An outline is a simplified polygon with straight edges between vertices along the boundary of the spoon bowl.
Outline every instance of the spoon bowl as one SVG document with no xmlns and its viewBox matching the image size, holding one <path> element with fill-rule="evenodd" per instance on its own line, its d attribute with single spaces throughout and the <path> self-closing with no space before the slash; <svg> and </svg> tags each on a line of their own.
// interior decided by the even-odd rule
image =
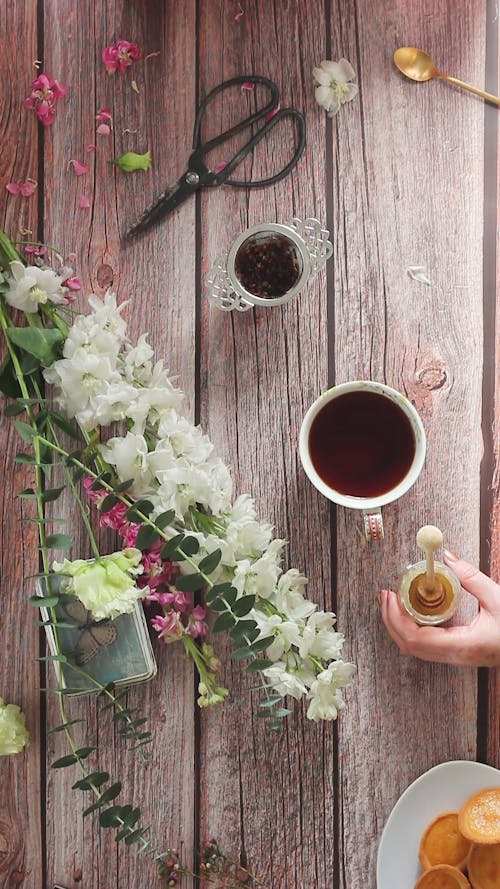
<svg viewBox="0 0 500 889">
<path fill-rule="evenodd" d="M 500 98 L 444 73 L 437 68 L 432 58 L 422 50 L 414 47 L 400 47 L 394 53 L 394 63 L 401 73 L 413 81 L 425 82 L 435 78 L 441 78 L 482 98 L 500 107 Z"/>
<path fill-rule="evenodd" d="M 440 75 L 432 58 L 426 53 L 414 47 L 401 47 L 394 52 L 394 61 L 397 67 L 404 75 L 413 80 L 419 82 L 424 82 Z"/>
</svg>

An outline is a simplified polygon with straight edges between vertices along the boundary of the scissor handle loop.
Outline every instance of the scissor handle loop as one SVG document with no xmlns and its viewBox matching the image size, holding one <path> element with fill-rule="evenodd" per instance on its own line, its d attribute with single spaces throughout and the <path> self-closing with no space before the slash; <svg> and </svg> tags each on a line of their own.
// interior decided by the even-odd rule
<svg viewBox="0 0 500 889">
<path fill-rule="evenodd" d="M 306 141 L 306 127 L 304 115 L 298 110 L 291 108 L 285 108 L 277 112 L 236 155 L 218 175 L 218 181 L 234 187 L 256 188 L 271 185 L 281 180 L 296 166 L 305 149 Z M 254 181 L 236 180 L 227 178 L 243 159 L 270 131 L 279 121 L 287 117 L 296 119 L 298 126 L 298 142 L 293 157 L 279 172 L 268 178 Z"/>
<path fill-rule="evenodd" d="M 199 149 L 203 154 L 207 154 L 210 150 L 228 139 L 233 135 L 250 126 L 262 118 L 279 104 L 279 90 L 275 83 L 267 78 L 257 75 L 247 75 L 234 78 L 224 82 L 212 89 L 201 103 L 196 116 L 193 133 L 193 150 Z M 201 122 L 206 109 L 211 100 L 221 92 L 227 89 L 245 83 L 252 83 L 265 86 L 270 91 L 271 97 L 267 105 L 218 136 L 200 146 L 200 132 Z"/>
</svg>

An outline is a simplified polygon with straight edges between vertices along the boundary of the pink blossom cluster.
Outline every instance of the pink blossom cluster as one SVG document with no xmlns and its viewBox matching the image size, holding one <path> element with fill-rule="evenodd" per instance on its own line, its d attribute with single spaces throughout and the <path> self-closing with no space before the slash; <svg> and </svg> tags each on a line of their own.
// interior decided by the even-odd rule
<svg viewBox="0 0 500 889">
<path fill-rule="evenodd" d="M 117 71 L 120 73 L 125 73 L 127 68 L 131 66 L 133 61 L 138 60 L 142 58 L 142 54 L 137 44 L 126 40 L 120 39 L 116 43 L 106 47 L 102 54 L 102 59 L 109 75 Z"/>
<path fill-rule="evenodd" d="M 137 578 L 137 585 L 141 588 L 149 587 L 150 592 L 145 598 L 148 603 L 155 604 L 161 608 L 161 612 L 154 615 L 151 620 L 151 624 L 163 642 L 171 642 L 180 638 L 185 634 L 195 639 L 203 640 L 207 637 L 206 611 L 201 605 L 194 605 L 192 594 L 179 591 L 175 587 L 175 581 L 180 572 L 178 566 L 171 561 L 162 559 L 161 552 L 163 541 L 157 541 L 152 547 L 142 552 L 141 564 L 144 572 Z M 100 515 L 100 526 L 109 528 L 119 534 L 123 539 L 125 548 L 135 547 L 141 524 L 128 521 L 126 517 L 127 505 L 119 501 L 112 509 Z M 93 478 L 86 478 L 84 484 L 90 498 L 99 510 L 107 493 L 104 489 L 93 490 Z"/>
<path fill-rule="evenodd" d="M 29 97 L 25 99 L 25 107 L 35 110 L 38 118 L 42 125 L 47 126 L 51 125 L 55 117 L 56 105 L 59 99 L 63 97 L 67 94 L 67 87 L 61 84 L 44 73 L 42 73 L 32 83 L 32 91 Z"/>
</svg>

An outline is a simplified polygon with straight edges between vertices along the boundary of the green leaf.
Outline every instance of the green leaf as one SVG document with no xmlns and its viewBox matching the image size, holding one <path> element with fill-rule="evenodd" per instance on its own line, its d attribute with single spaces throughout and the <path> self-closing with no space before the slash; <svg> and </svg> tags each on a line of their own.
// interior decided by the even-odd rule
<svg viewBox="0 0 500 889">
<path fill-rule="evenodd" d="M 199 550 L 200 546 L 197 538 L 186 536 L 177 551 L 177 559 L 182 562 L 186 556 L 191 556 L 196 554 Z"/>
<path fill-rule="evenodd" d="M 232 609 L 233 613 L 239 617 L 242 617 L 246 615 L 251 611 L 254 606 L 255 602 L 255 595 L 249 595 L 243 597 L 239 599 L 233 604 Z"/>
<path fill-rule="evenodd" d="M 30 597 L 29 602 L 31 606 L 40 608 L 45 607 L 49 608 L 54 607 L 59 603 L 59 596 L 54 595 L 52 596 L 43 597 L 41 596 L 34 596 Z"/>
<path fill-rule="evenodd" d="M 36 459 L 33 454 L 21 453 L 16 454 L 14 462 L 18 464 L 23 464 L 36 465 Z"/>
<path fill-rule="evenodd" d="M 7 355 L 0 365 L 0 390 L 7 396 L 11 398 L 19 398 L 22 394 L 12 361 L 9 354 Z"/>
<path fill-rule="evenodd" d="M 211 606 L 212 601 L 219 596 L 226 602 L 227 606 L 231 607 L 237 598 L 238 592 L 230 583 L 225 583 L 221 584 L 217 584 L 207 591 L 205 598 L 207 605 Z"/>
<path fill-rule="evenodd" d="M 278 708 L 273 712 L 273 716 L 278 719 L 282 719 L 292 714 L 292 710 L 291 710 L 287 708 Z"/>
<path fill-rule="evenodd" d="M 51 768 L 55 769 L 62 768 L 72 765 L 78 762 L 78 760 L 75 754 L 69 754 L 58 759 L 52 763 Z M 58 690 L 61 694 L 66 690 L 60 689 Z"/>
<path fill-rule="evenodd" d="M 45 543 L 48 548 L 67 549 L 71 548 L 72 544 L 72 539 L 68 535 L 60 533 L 61 534 L 52 534 L 47 536 Z"/>
<path fill-rule="evenodd" d="M 120 502 L 119 498 L 114 494 L 110 492 L 103 500 L 100 509 L 102 513 L 109 512 L 116 504 Z"/>
<path fill-rule="evenodd" d="M 230 628 L 236 623 L 236 619 L 231 613 L 226 611 L 226 612 L 218 616 L 213 626 L 213 632 L 216 633 L 221 632 Z"/>
<path fill-rule="evenodd" d="M 116 782 L 106 789 L 101 796 L 100 801 L 101 805 L 105 803 L 110 802 L 116 798 L 119 794 L 121 792 L 122 786 L 121 782 Z"/>
<path fill-rule="evenodd" d="M 222 557 L 222 553 L 220 549 L 216 549 L 216 550 L 209 554 L 204 558 L 201 561 L 198 566 L 199 571 L 204 573 L 208 575 L 212 573 L 219 564 Z"/>
<path fill-rule="evenodd" d="M 78 428 L 56 412 L 49 411 L 49 415 L 55 425 L 56 425 L 70 437 L 76 440 L 80 441 L 82 436 Z"/>
<path fill-rule="evenodd" d="M 60 487 L 51 489 L 44 490 L 41 495 L 41 499 L 43 503 L 52 502 L 58 499 L 58 498 L 64 489 L 64 485 Z"/>
<path fill-rule="evenodd" d="M 142 551 L 150 548 L 160 539 L 160 533 L 150 526 L 148 525 L 143 525 L 140 529 L 135 542 L 135 547 Z"/>
<path fill-rule="evenodd" d="M 243 639 L 249 643 L 255 640 L 259 634 L 256 622 L 253 620 L 239 620 L 230 634 L 234 640 Z"/>
<path fill-rule="evenodd" d="M 38 434 L 36 430 L 30 425 L 22 421 L 14 421 L 14 425 L 16 430 L 24 442 L 28 443 L 32 443 Z"/>
<path fill-rule="evenodd" d="M 49 729 L 47 733 L 50 734 L 66 731 L 67 727 L 78 723 L 82 723 L 86 720 L 79 718 L 74 719 L 70 720 Z"/>
<path fill-rule="evenodd" d="M 27 407 L 17 401 L 12 404 L 8 405 L 4 410 L 4 416 L 9 417 L 15 416 L 25 411 Z"/>
<path fill-rule="evenodd" d="M 274 640 L 275 636 L 264 637 L 259 639 L 252 643 L 251 650 L 255 653 L 263 650 L 270 646 Z"/>
<path fill-rule="evenodd" d="M 175 510 L 172 509 L 162 513 L 154 520 L 156 527 L 162 530 L 173 522 L 175 518 Z"/>
<path fill-rule="evenodd" d="M 36 499 L 36 495 L 34 490 L 32 489 L 34 488 L 27 488 L 20 492 L 18 496 L 22 499 Z"/>
<path fill-rule="evenodd" d="M 10 327 L 8 330 L 8 337 L 13 344 L 38 360 L 46 366 L 53 363 L 60 355 L 60 347 L 64 340 L 63 334 L 56 328 L 23 327 L 19 328 Z"/>
<path fill-rule="evenodd" d="M 94 772 L 77 781 L 72 787 L 72 789 L 91 790 L 93 786 L 98 788 L 107 782 L 110 776 L 107 772 Z M 83 720 L 75 720 L 78 721 L 85 721 Z"/>
<path fill-rule="evenodd" d="M 253 672 L 259 672 L 273 665 L 273 661 L 266 659 L 256 659 L 250 662 L 246 667 L 246 671 L 250 673 Z"/>
<path fill-rule="evenodd" d="M 175 587 L 179 590 L 185 592 L 195 592 L 202 589 L 206 583 L 205 579 L 198 572 L 193 574 L 185 575 L 180 575 L 175 582 Z"/>
<path fill-rule="evenodd" d="M 140 170 L 149 170 L 151 166 L 151 154 L 149 150 L 143 154 L 139 154 L 130 150 L 119 157 L 112 160 L 110 162 L 120 167 L 123 171 L 128 173 Z"/>
<path fill-rule="evenodd" d="M 160 553 L 162 559 L 165 560 L 171 559 L 177 550 L 177 546 L 181 544 L 184 539 L 184 534 L 178 534 L 168 540 L 162 547 Z"/>
<path fill-rule="evenodd" d="M 80 748 L 75 751 L 75 755 L 79 757 L 79 759 L 84 759 L 88 757 L 92 752 L 96 750 L 96 746 L 89 746 Z"/>
<path fill-rule="evenodd" d="M 91 814 L 99 809 L 103 804 L 101 799 L 100 797 L 97 801 L 88 807 L 83 811 L 83 817 L 85 817 L 90 814 Z"/>
<path fill-rule="evenodd" d="M 228 611 L 227 605 L 222 598 L 217 598 L 210 602 L 210 610 L 217 612 L 224 612 Z"/>
<path fill-rule="evenodd" d="M 127 846 L 131 845 L 136 842 L 147 832 L 147 828 L 141 828 L 134 831 L 125 837 L 125 843 Z"/>
<path fill-rule="evenodd" d="M 236 650 L 231 653 L 231 657 L 236 660 L 241 660 L 246 659 L 252 656 L 252 650 L 247 646 L 242 647 Z"/>
<path fill-rule="evenodd" d="M 122 482 L 115 487 L 114 490 L 119 493 L 122 493 L 130 488 L 134 483 L 135 479 L 129 479 Z"/>
<path fill-rule="evenodd" d="M 143 521 L 143 516 L 149 517 L 155 506 L 149 501 L 144 499 L 134 502 L 133 505 L 125 512 L 125 518 L 130 521 L 138 523 Z M 139 515 L 140 512 L 142 516 Z"/>
<path fill-rule="evenodd" d="M 57 655 L 52 655 L 40 656 L 36 659 L 42 662 L 54 662 L 67 663 L 69 658 L 64 654 L 55 654 Z"/>
<path fill-rule="evenodd" d="M 33 374 L 39 370 L 41 361 L 28 353 L 23 353 L 21 356 L 19 361 L 22 371 L 25 376 Z"/>
<path fill-rule="evenodd" d="M 274 707 L 282 701 L 281 696 L 271 697 L 266 699 L 259 702 L 258 706 L 262 709 L 270 709 Z"/>
<path fill-rule="evenodd" d="M 112 806 L 100 813 L 99 818 L 100 827 L 121 827 L 122 817 L 122 807 L 117 805 Z"/>
</svg>

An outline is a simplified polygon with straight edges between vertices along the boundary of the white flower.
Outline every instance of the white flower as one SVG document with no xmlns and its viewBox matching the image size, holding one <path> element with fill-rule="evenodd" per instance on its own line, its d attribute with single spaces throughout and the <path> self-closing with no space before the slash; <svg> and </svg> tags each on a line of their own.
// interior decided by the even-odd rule
<svg viewBox="0 0 500 889">
<path fill-rule="evenodd" d="M 133 612 L 137 599 L 149 594 L 149 588 L 138 589 L 135 582 L 135 576 L 142 573 L 143 569 L 140 563 L 142 555 L 139 549 L 125 548 L 124 550 L 90 561 L 80 560 L 70 561 L 65 559 L 63 563 L 54 562 L 52 567 L 55 572 L 69 578 L 65 587 L 65 592 L 76 596 L 97 621 L 109 618 L 113 619 L 121 614 Z"/>
<path fill-rule="evenodd" d="M 300 670 L 290 671 L 282 660 L 263 670 L 263 674 L 276 691 L 283 696 L 290 695 L 296 699 L 300 699 L 308 690 L 306 682 L 310 683 L 310 675 Z"/>
<path fill-rule="evenodd" d="M 259 638 L 264 638 L 274 636 L 274 640 L 266 650 L 266 654 L 269 659 L 273 661 L 277 661 L 294 646 L 298 647 L 301 640 L 301 629 L 294 621 L 283 621 L 280 615 L 267 615 L 254 608 L 249 614 L 249 618 L 255 620 L 260 632 Z"/>
<path fill-rule="evenodd" d="M 66 305 L 68 290 L 62 286 L 64 280 L 51 269 L 34 266 L 25 266 L 19 261 L 10 262 L 12 276 L 8 278 L 9 289 L 4 295 L 6 302 L 15 308 L 28 313 L 38 313 L 39 305 L 49 302 Z"/>
<path fill-rule="evenodd" d="M 143 436 L 129 432 L 123 437 L 115 437 L 109 440 L 106 444 L 100 445 L 100 451 L 106 462 L 115 467 L 120 481 L 135 479 L 131 491 L 135 497 L 140 497 L 154 491 L 154 480 L 149 464 L 147 442 Z"/>
<path fill-rule="evenodd" d="M 13 704 L 5 704 L 0 696 L 0 756 L 15 754 L 19 753 L 29 742 L 29 734 L 25 724 L 25 717 L 18 706 Z"/>
<path fill-rule="evenodd" d="M 342 58 L 338 62 L 323 60 L 318 68 L 313 69 L 315 96 L 317 103 L 326 110 L 329 117 L 333 117 L 338 111 L 341 105 L 353 99 L 358 93 L 358 85 L 352 82 L 356 77 L 356 73 L 349 62 Z"/>
<path fill-rule="evenodd" d="M 308 695 L 310 702 L 307 713 L 308 718 L 315 721 L 336 719 L 339 710 L 346 707 L 339 689 L 351 683 L 356 668 L 353 664 L 337 661 L 329 664 L 328 668 L 319 674 L 316 679 L 311 685 Z"/>
<path fill-rule="evenodd" d="M 300 620 L 305 620 L 318 609 L 316 604 L 306 599 L 303 595 L 303 591 L 307 583 L 307 578 L 302 575 L 297 569 L 290 569 L 279 578 L 276 591 L 275 600 L 275 604 L 279 611 L 291 619 Z"/>
<path fill-rule="evenodd" d="M 110 332 L 123 342 L 126 342 L 126 323 L 121 317 L 121 313 L 128 303 L 125 301 L 118 306 L 116 300 L 116 294 L 107 291 L 103 300 L 99 299 L 96 295 L 90 295 L 88 301 L 94 311 L 91 315 L 87 316 L 90 323 L 95 323 L 104 330 Z"/>
<path fill-rule="evenodd" d="M 336 618 L 333 613 L 318 612 L 312 614 L 308 619 L 299 648 L 299 653 L 302 658 L 312 656 L 321 660 L 331 660 L 339 657 L 344 643 L 344 636 L 332 629 Z"/>
</svg>

